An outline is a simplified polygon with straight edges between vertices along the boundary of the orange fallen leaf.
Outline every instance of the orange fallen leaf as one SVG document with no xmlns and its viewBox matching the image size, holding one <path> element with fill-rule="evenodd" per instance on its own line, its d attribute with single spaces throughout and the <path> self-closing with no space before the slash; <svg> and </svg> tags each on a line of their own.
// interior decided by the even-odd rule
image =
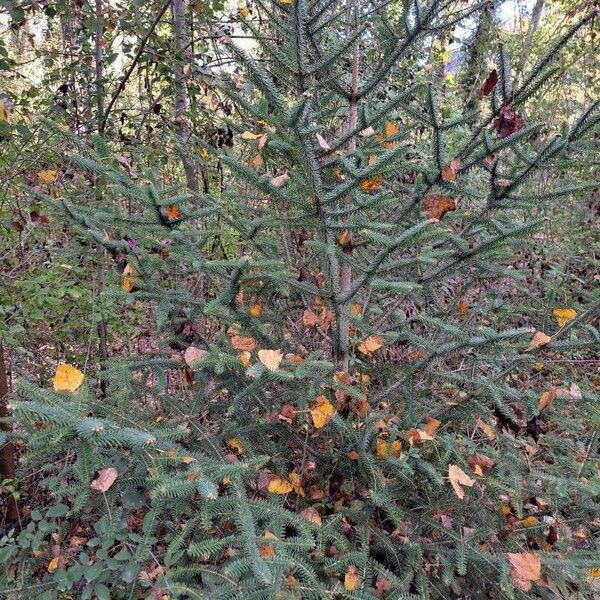
<svg viewBox="0 0 600 600">
<path fill-rule="evenodd" d="M 251 364 L 250 361 L 251 353 L 248 351 L 241 351 L 240 354 L 240 360 L 246 369 L 250 368 Z"/>
<path fill-rule="evenodd" d="M 408 432 L 409 445 L 413 446 L 414 445 L 418 445 L 424 441 L 430 441 L 434 439 L 433 436 L 424 430 L 415 428 L 411 428 Z"/>
<path fill-rule="evenodd" d="M 442 423 L 438 420 L 434 418 L 428 418 L 425 425 L 425 430 L 430 436 L 434 436 L 441 424 Z"/>
<path fill-rule="evenodd" d="M 459 499 L 464 499 L 465 493 L 462 486 L 472 487 L 474 485 L 475 481 L 464 472 L 461 468 L 456 465 L 450 464 L 448 470 L 448 478 L 456 494 Z"/>
<path fill-rule="evenodd" d="M 58 170 L 43 170 L 36 173 L 38 177 L 43 183 L 49 184 L 55 181 L 58 175 Z"/>
<path fill-rule="evenodd" d="M 301 497 L 305 497 L 305 493 L 300 480 L 300 476 L 295 472 L 291 472 L 289 476 L 289 480 L 293 487 L 293 491 Z"/>
<path fill-rule="evenodd" d="M 177 206 L 173 205 L 170 205 L 165 208 L 165 212 L 166 216 L 170 219 L 176 219 L 180 218 L 183 214 L 183 213 Z"/>
<path fill-rule="evenodd" d="M 368 337 L 364 340 L 358 345 L 358 350 L 363 354 L 367 356 L 371 355 L 374 352 L 382 347 L 383 343 L 383 338 L 384 337 L 380 336 L 373 335 Z"/>
<path fill-rule="evenodd" d="M 546 345 L 551 341 L 551 337 L 540 331 L 536 331 L 533 336 L 529 346 L 528 347 L 529 350 L 537 349 Z"/>
<path fill-rule="evenodd" d="M 449 164 L 442 168 L 441 174 L 443 181 L 449 182 L 453 182 L 457 180 L 460 168 L 462 164 L 461 160 L 458 158 L 454 158 Z"/>
<path fill-rule="evenodd" d="M 434 220 L 439 220 L 448 212 L 454 211 L 457 207 L 456 202 L 452 197 L 437 195 L 433 196 L 426 196 L 423 201 L 424 211 L 427 217 Z"/>
<path fill-rule="evenodd" d="M 481 419 L 477 419 L 477 426 L 483 431 L 490 441 L 494 440 L 496 436 L 496 433 L 494 428 Z"/>
<path fill-rule="evenodd" d="M 271 350 L 267 349 L 263 349 L 258 351 L 258 357 L 260 362 L 271 371 L 276 371 L 278 368 L 283 358 L 283 354 L 281 350 L 277 349 Z"/>
<path fill-rule="evenodd" d="M 507 555 L 511 569 L 511 579 L 515 587 L 523 591 L 528 591 L 532 588 L 532 583 L 541 580 L 541 560 L 539 555 L 535 553 L 524 552 L 522 553 L 508 553 Z"/>
<path fill-rule="evenodd" d="M 379 177 L 375 177 L 366 180 L 361 183 L 361 189 L 365 191 L 370 191 L 378 189 L 383 183 L 383 178 Z"/>
<path fill-rule="evenodd" d="M 53 389 L 56 391 L 65 391 L 74 392 L 81 386 L 86 376 L 76 368 L 66 363 L 60 363 L 57 367 L 53 381 Z"/>
<path fill-rule="evenodd" d="M 314 427 L 318 429 L 325 427 L 334 415 L 336 411 L 334 407 L 325 396 L 321 395 L 316 398 L 314 403 L 309 410 Z"/>
<path fill-rule="evenodd" d="M 100 470 L 98 473 L 98 476 L 91 482 L 90 487 L 93 490 L 101 492 L 105 492 L 113 485 L 117 478 L 118 473 L 116 469 L 111 467 Z"/>
<path fill-rule="evenodd" d="M 261 316 L 262 312 L 262 308 L 260 304 L 255 304 L 250 308 L 250 313 L 253 317 L 258 318 Z"/>
<path fill-rule="evenodd" d="M 541 394 L 538 401 L 538 411 L 541 412 L 551 404 L 554 400 L 556 396 L 556 390 L 552 389 Z"/>
<path fill-rule="evenodd" d="M 463 300 L 461 300 L 458 304 L 458 312 L 461 317 L 463 317 L 467 315 L 468 314 L 469 306 L 467 302 Z"/>
<path fill-rule="evenodd" d="M 320 319 L 318 315 L 310 309 L 306 309 L 303 313 L 303 323 L 305 327 L 310 327 L 318 325 L 320 323 Z"/>
<path fill-rule="evenodd" d="M 248 165 L 254 169 L 257 169 L 261 167 L 264 163 L 264 161 L 260 154 L 258 154 L 248 161 Z"/>
</svg>

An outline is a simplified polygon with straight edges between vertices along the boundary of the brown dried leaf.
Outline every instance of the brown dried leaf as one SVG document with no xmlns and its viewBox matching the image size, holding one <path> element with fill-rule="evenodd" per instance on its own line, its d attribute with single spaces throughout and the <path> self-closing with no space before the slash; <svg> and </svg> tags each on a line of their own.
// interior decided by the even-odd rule
<svg viewBox="0 0 600 600">
<path fill-rule="evenodd" d="M 256 341 L 252 338 L 238 335 L 231 336 L 231 343 L 233 348 L 237 350 L 251 352 L 255 349 L 256 345 Z"/>
<path fill-rule="evenodd" d="M 100 470 L 98 473 L 98 476 L 91 482 L 90 487 L 93 490 L 101 492 L 105 492 L 113 485 L 117 478 L 118 473 L 116 469 L 111 467 Z"/>
</svg>

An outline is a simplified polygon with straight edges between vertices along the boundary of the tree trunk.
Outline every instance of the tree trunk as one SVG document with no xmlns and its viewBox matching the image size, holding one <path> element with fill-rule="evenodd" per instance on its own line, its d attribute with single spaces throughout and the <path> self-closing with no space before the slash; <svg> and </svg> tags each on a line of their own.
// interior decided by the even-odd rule
<svg viewBox="0 0 600 600">
<path fill-rule="evenodd" d="M 350 334 L 350 319 L 348 301 L 339 307 L 338 314 L 337 332 L 339 355 L 338 359 L 340 370 L 348 372 L 349 368 Z M 351 90 L 352 96 L 349 103 L 348 114 L 346 121 L 346 131 L 351 131 L 356 127 L 358 120 L 358 102 L 357 98 L 359 86 L 360 60 L 360 41 L 356 40 L 352 60 L 352 73 Z M 340 290 L 342 294 L 349 292 L 352 282 L 352 272 L 349 264 L 343 263 L 340 270 Z M 358 0 L 348 0 L 347 7 L 348 35 L 353 35 L 356 23 L 356 12 L 359 6 Z M 356 136 L 352 136 L 348 142 L 347 150 L 349 155 L 353 154 L 357 148 Z M 345 244 L 351 248 L 351 235 L 349 231 Z M 353 200 L 348 196 L 345 200 L 346 206 L 351 206 Z"/>
<path fill-rule="evenodd" d="M 13 478 L 15 473 L 15 448 L 13 442 L 9 441 L 0 447 L 0 480 Z M 9 415 L 8 404 L 9 385 L 8 384 L 8 373 L 5 362 L 3 345 L 0 340 L 0 419 L 4 419 Z M 15 521 L 18 517 L 18 511 L 16 503 L 9 497 L 7 508 L 6 517 L 8 521 Z M 2 421 L 0 424 L 0 431 L 9 432 L 13 429 L 7 424 Z"/>
<path fill-rule="evenodd" d="M 175 96 L 174 100 L 175 110 L 175 122 L 180 143 L 183 151 L 182 162 L 186 178 L 187 186 L 192 191 L 198 191 L 198 177 L 193 163 L 189 158 L 190 153 L 186 151 L 189 144 L 190 130 L 185 113 L 189 106 L 189 97 L 186 79 L 187 75 L 184 69 L 177 63 L 175 74 Z M 192 68 L 192 59 L 188 34 L 186 13 L 187 5 L 186 0 L 173 0 L 172 7 L 175 42 L 178 57 L 185 67 Z"/>
</svg>

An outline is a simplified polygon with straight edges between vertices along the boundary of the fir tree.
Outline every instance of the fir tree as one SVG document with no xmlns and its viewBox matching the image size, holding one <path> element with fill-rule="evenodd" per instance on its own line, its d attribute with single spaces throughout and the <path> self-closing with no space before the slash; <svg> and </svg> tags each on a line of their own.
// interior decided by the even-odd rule
<svg viewBox="0 0 600 600">
<path fill-rule="evenodd" d="M 577 305 L 577 316 L 548 334 L 520 326 L 515 252 L 525 251 L 541 220 L 527 220 L 532 208 L 590 189 L 593 183 L 567 181 L 560 169 L 600 121 L 598 101 L 557 135 L 526 119 L 527 106 L 555 73 L 553 58 L 595 15 L 585 16 L 513 89 L 509 58 L 500 47 L 495 68 L 482 85 L 477 114 L 444 105 L 444 80 L 424 62 L 425 49 L 488 4 L 409 0 L 397 4 L 297 0 L 261 5 L 274 35 L 256 35 L 264 62 L 226 38 L 222 42 L 252 83 L 242 91 L 230 74 L 222 74 L 217 85 L 244 116 L 225 122 L 237 135 L 234 149 L 213 147 L 197 136 L 197 162 L 220 160 L 233 181 L 221 195 L 200 194 L 164 183 L 154 171 L 132 177 L 99 137 L 93 148 L 49 122 L 47 126 L 78 173 L 64 197 L 42 197 L 87 243 L 104 248 L 114 260 L 114 280 L 103 294 L 126 306 L 141 302 L 155 311 L 160 350 L 108 361 L 97 376 L 105 383 L 103 397 L 89 377 L 74 391 L 49 390 L 22 380 L 13 413 L 27 431 L 27 463 L 42 465 L 50 493 L 67 513 L 47 534 L 64 531 L 92 508 L 103 513 L 87 555 L 114 575 L 110 597 L 145 597 L 159 591 L 181 598 L 240 599 L 569 597 L 577 590 L 587 598 L 586 573 L 597 564 L 597 544 L 588 537 L 577 547 L 566 534 L 598 516 L 598 479 L 594 464 L 594 431 L 570 415 L 573 400 L 597 422 L 597 395 L 588 389 L 566 401 L 543 395 L 544 389 L 518 390 L 512 377 L 554 351 L 568 354 L 597 343 L 600 335 L 590 319 L 600 305 L 597 295 Z M 50 590 L 81 589 L 87 572 L 65 564 L 46 577 Z M 555 177 L 553 189 L 540 195 L 530 183 L 540 171 Z M 216 257 L 215 239 L 230 236 L 235 250 Z M 99 482 L 103 469 L 116 469 L 117 479 L 104 490 Z M 127 528 L 133 515 L 144 515 L 136 532 Z M 96 202 L 86 202 L 93 185 Z"/>
</svg>

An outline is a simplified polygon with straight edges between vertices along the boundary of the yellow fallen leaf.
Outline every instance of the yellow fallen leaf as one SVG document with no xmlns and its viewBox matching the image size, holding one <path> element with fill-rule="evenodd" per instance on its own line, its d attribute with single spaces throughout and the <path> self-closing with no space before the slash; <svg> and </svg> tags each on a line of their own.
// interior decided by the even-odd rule
<svg viewBox="0 0 600 600">
<path fill-rule="evenodd" d="M 258 355 L 259 361 L 268 369 L 275 372 L 278 368 L 283 358 L 283 354 L 281 350 L 277 349 L 273 350 L 263 349 L 264 350 L 259 350 Z"/>
<path fill-rule="evenodd" d="M 248 351 L 241 351 L 240 354 L 240 360 L 246 369 L 250 368 L 251 364 L 250 361 L 251 353 Z"/>
<path fill-rule="evenodd" d="M 362 579 L 358 573 L 357 567 L 353 565 L 349 565 L 344 577 L 344 588 L 348 591 L 354 591 L 358 589 L 361 584 Z"/>
<path fill-rule="evenodd" d="M 300 480 L 300 476 L 295 472 L 291 472 L 289 476 L 289 480 L 292 485 L 295 492 L 297 494 L 301 497 L 305 497 L 305 493 Z"/>
<path fill-rule="evenodd" d="M 377 440 L 376 449 L 376 455 L 377 457 L 382 459 L 387 458 L 389 450 L 387 441 L 383 439 L 379 439 Z"/>
<path fill-rule="evenodd" d="M 61 557 L 60 555 L 54 558 L 48 563 L 47 568 L 48 573 L 54 573 L 58 568 Z"/>
<path fill-rule="evenodd" d="M 53 387 L 55 391 L 64 391 L 75 392 L 80 387 L 84 380 L 85 376 L 83 373 L 76 368 L 66 363 L 60 363 L 57 367 L 53 381 Z"/>
<path fill-rule="evenodd" d="M 553 313 L 559 327 L 564 327 L 568 322 L 572 320 L 577 316 L 577 312 L 571 308 L 554 308 Z"/>
<path fill-rule="evenodd" d="M 477 426 L 483 431 L 490 441 L 494 440 L 496 436 L 495 429 L 490 425 L 481 419 L 477 419 Z"/>
<path fill-rule="evenodd" d="M 600 578 L 600 567 L 593 567 L 587 570 L 588 577 L 593 578 Z"/>
<path fill-rule="evenodd" d="M 227 440 L 227 445 L 236 452 L 241 455 L 244 454 L 244 450 L 243 446 L 240 441 L 240 440 L 234 437 L 232 437 Z"/>
<path fill-rule="evenodd" d="M 257 134 L 255 134 L 249 131 L 245 131 L 239 136 L 244 140 L 255 140 L 259 139 L 262 135 L 261 133 Z"/>
<path fill-rule="evenodd" d="M 3 121 L 8 122 L 10 117 L 10 112 L 4 101 L 0 100 L 0 121 Z"/>
<path fill-rule="evenodd" d="M 310 410 L 311 417 L 314 427 L 318 429 L 323 428 L 331 419 L 336 412 L 334 407 L 325 396 L 321 395 L 316 398 L 316 399 Z"/>
<path fill-rule="evenodd" d="M 291 482 L 278 476 L 272 476 L 268 484 L 268 491 L 275 494 L 285 494 L 289 493 L 293 490 L 293 486 Z"/>
<path fill-rule="evenodd" d="M 42 182 L 48 184 L 53 183 L 56 179 L 58 174 L 58 170 L 43 170 L 38 172 L 37 171 L 37 175 Z"/>
<path fill-rule="evenodd" d="M 358 345 L 358 350 L 363 354 L 368 356 L 374 352 L 382 347 L 383 343 L 383 339 L 381 336 L 377 336 L 373 335 L 368 337 L 364 340 Z"/>
<path fill-rule="evenodd" d="M 463 499 L 465 495 L 462 485 L 471 487 L 474 485 L 475 481 L 464 472 L 461 468 L 456 465 L 450 464 L 448 471 L 448 478 L 455 492 L 459 499 Z"/>
<path fill-rule="evenodd" d="M 124 269 L 122 274 L 121 287 L 126 293 L 130 293 L 136 288 L 136 284 L 142 279 L 136 269 L 129 264 L 127 264 Z"/>
</svg>

